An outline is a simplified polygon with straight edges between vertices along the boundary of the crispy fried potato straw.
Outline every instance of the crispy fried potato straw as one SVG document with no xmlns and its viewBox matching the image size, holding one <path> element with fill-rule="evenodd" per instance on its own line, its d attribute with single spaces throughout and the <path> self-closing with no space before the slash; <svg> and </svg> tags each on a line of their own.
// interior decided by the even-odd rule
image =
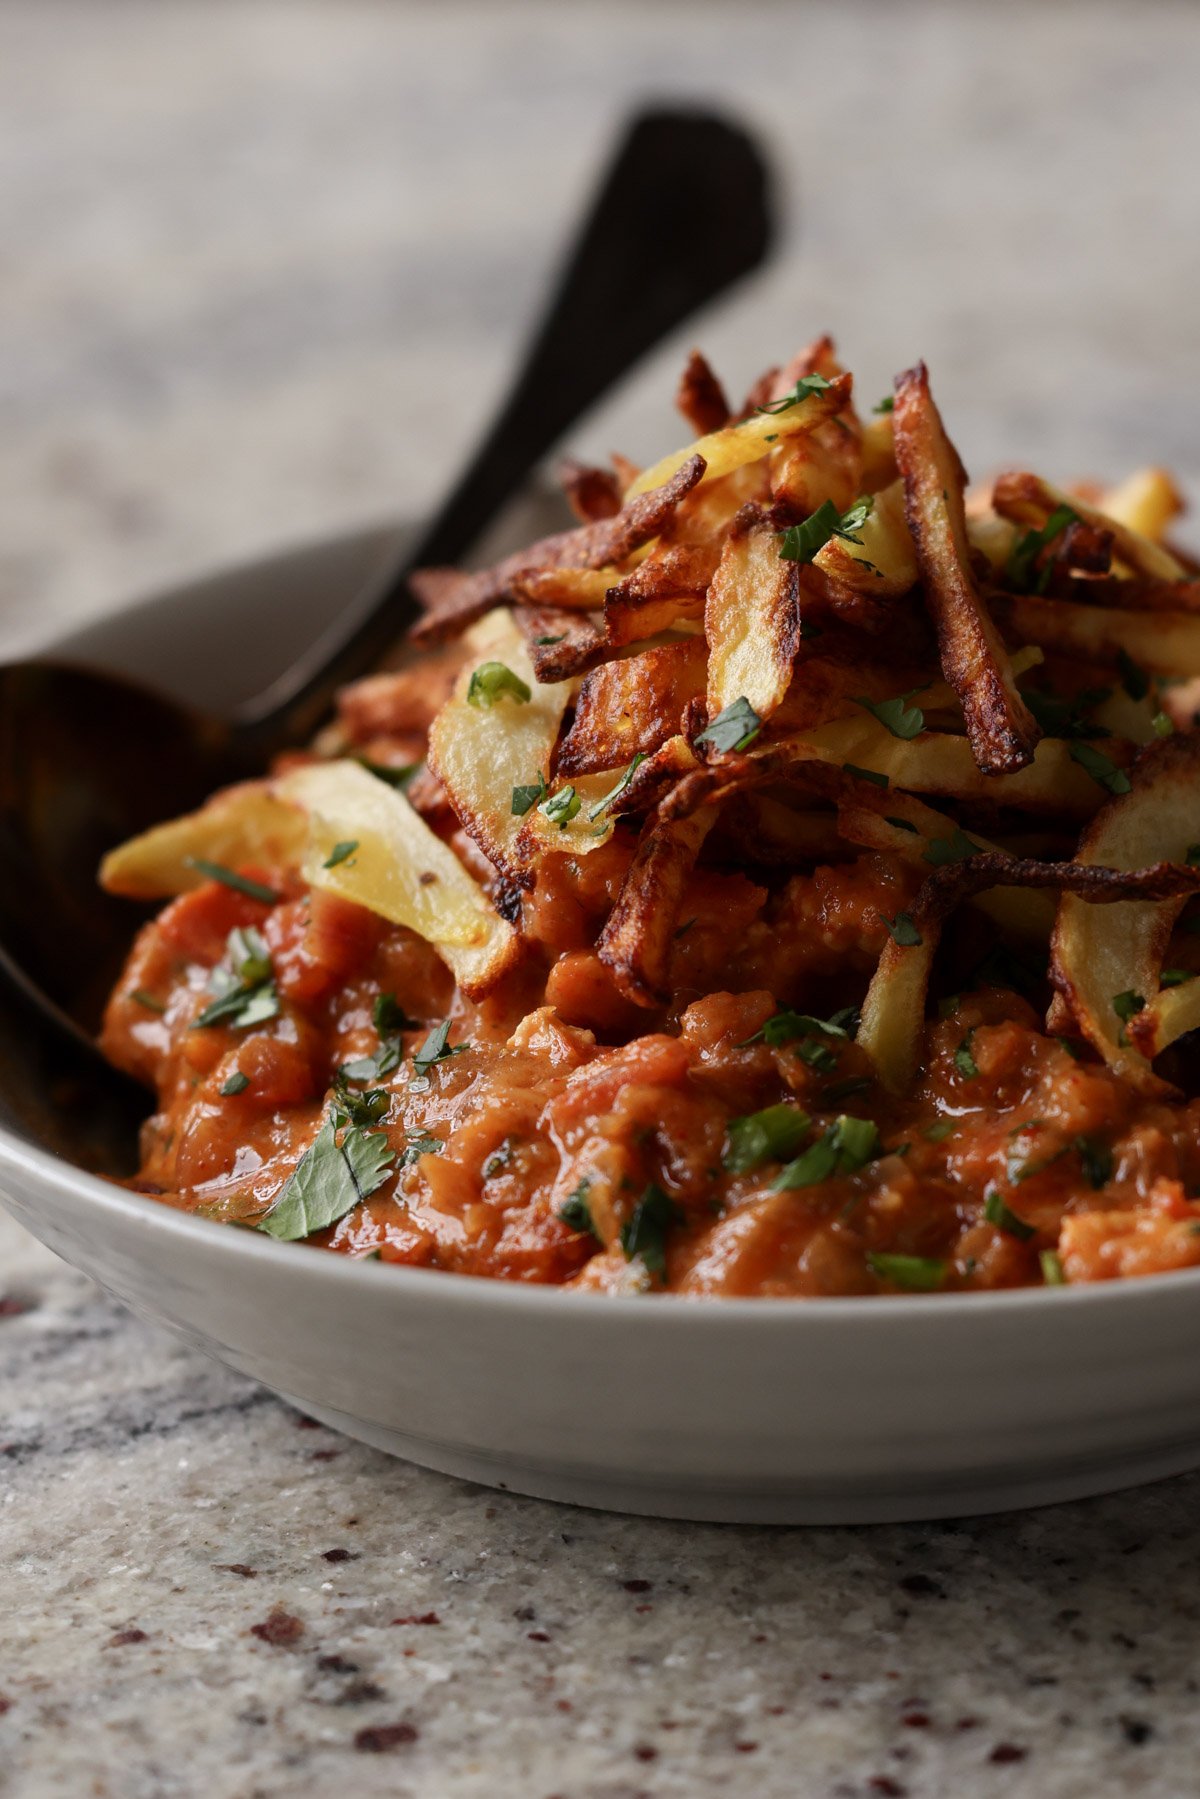
<svg viewBox="0 0 1200 1799">
<path fill-rule="evenodd" d="M 716 806 L 701 808 L 685 818 L 661 822 L 655 815 L 649 819 L 617 899 L 597 945 L 598 955 L 611 971 L 618 989 L 633 1003 L 651 1009 L 669 1000 L 669 965 L 679 911 L 686 885 L 707 835 L 717 818 Z"/>
<path fill-rule="evenodd" d="M 1165 1087 L 1149 1064 L 1176 1037 L 1200 1025 L 1200 980 L 1159 992 L 1159 973 L 1170 934 L 1184 897 L 1200 887 L 1200 868 L 1179 866 L 1180 884 L 1170 893 L 1146 898 L 1095 917 L 1067 894 L 1060 903 L 1053 939 L 1051 973 L 1054 985 L 1070 1007 L 1079 1029 L 1116 1072 L 1144 1091 L 1165 1091 Z M 1103 807 L 1081 837 L 1078 862 L 1128 868 L 1158 857 L 1183 866 L 1200 841 L 1200 737 L 1179 735 L 1146 749 L 1130 773 L 1132 791 Z M 1125 1020 L 1113 1009 L 1115 997 L 1135 995 L 1142 1008 Z"/>
<path fill-rule="evenodd" d="M 893 424 L 896 456 L 904 481 L 907 515 L 929 610 L 936 624 L 942 668 L 960 700 L 973 753 L 980 768 L 989 775 L 1011 774 L 1029 763 L 1041 732 L 1017 691 L 1006 649 L 981 597 L 972 572 L 964 506 L 965 471 L 946 434 L 930 391 L 926 366 L 922 362 L 897 378 Z"/>
<path fill-rule="evenodd" d="M 881 1083 L 891 1092 L 901 1093 L 911 1085 L 920 1068 L 926 996 L 932 964 L 946 918 L 961 901 L 991 886 L 1020 886 L 1057 889 L 1091 906 L 1109 906 L 1133 898 L 1158 900 L 1200 891 L 1200 869 L 1191 870 L 1166 862 L 1135 869 L 1053 863 L 989 854 L 941 868 L 931 875 L 908 912 L 921 941 L 903 946 L 888 938 L 864 1002 L 857 1040 L 871 1058 Z"/>
<path fill-rule="evenodd" d="M 456 575 L 451 586 L 442 570 L 420 571 L 411 584 L 428 610 L 410 634 L 415 641 L 428 641 L 462 628 L 509 596 L 515 580 L 540 570 L 568 567 L 594 569 L 617 563 L 659 534 L 680 502 L 706 474 L 704 457 L 686 452 L 676 459 L 661 481 L 643 481 L 615 515 L 539 541 L 490 568 L 467 575 Z"/>
<path fill-rule="evenodd" d="M 557 773 L 567 778 L 622 767 L 637 753 L 650 754 L 679 731 L 687 703 L 705 693 L 706 646 L 703 638 L 698 636 L 648 649 L 604 663 L 585 677 L 578 695 L 573 722 L 560 746 L 557 761 Z"/>
<path fill-rule="evenodd" d="M 813 393 L 794 406 L 777 413 L 756 413 L 741 423 L 729 425 L 662 459 L 659 463 L 641 474 L 629 490 L 626 501 L 668 482 L 690 457 L 699 455 L 704 465 L 703 482 L 706 486 L 740 468 L 768 456 L 775 445 L 794 436 L 808 434 L 844 410 L 850 403 L 853 385 L 851 375 L 839 375 L 825 391 Z"/>
<path fill-rule="evenodd" d="M 1200 612 L 1154 610 L 1134 611 L 1029 595 L 997 595 L 993 601 L 995 614 L 1011 637 L 1036 641 L 1048 650 L 1091 662 L 1117 666 L 1122 652 L 1135 662 L 1159 674 L 1183 677 L 1200 676 Z"/>
<path fill-rule="evenodd" d="M 1180 580 L 1186 572 L 1180 562 L 1160 545 L 1074 494 L 1065 491 L 1027 471 L 1007 471 L 996 478 L 992 495 L 993 506 L 1000 515 L 1022 525 L 1040 528 L 1058 507 L 1069 507 L 1081 520 L 1112 533 L 1117 554 L 1130 568 L 1143 575 L 1163 581 Z"/>
<path fill-rule="evenodd" d="M 692 349 L 684 368 L 676 395 L 676 407 L 698 436 L 713 433 L 728 425 L 731 415 L 729 404 L 721 384 L 705 357 L 698 350 Z"/>
</svg>

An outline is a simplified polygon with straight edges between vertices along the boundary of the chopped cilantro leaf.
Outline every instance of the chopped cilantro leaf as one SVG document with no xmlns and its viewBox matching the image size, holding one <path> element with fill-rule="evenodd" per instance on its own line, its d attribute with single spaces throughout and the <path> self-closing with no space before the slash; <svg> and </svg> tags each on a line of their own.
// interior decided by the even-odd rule
<svg viewBox="0 0 1200 1799">
<path fill-rule="evenodd" d="M 1196 978 L 1197 971 L 1183 968 L 1163 968 L 1160 974 L 1160 984 L 1162 988 L 1169 988 L 1182 985 Z"/>
<path fill-rule="evenodd" d="M 360 756 L 358 761 L 368 772 L 392 787 L 404 791 L 423 767 L 422 763 L 395 765 L 382 764 Z"/>
<path fill-rule="evenodd" d="M 440 1061 L 461 1053 L 469 1046 L 465 1043 L 450 1047 L 448 1040 L 452 1021 L 448 1018 L 430 1032 L 421 1048 L 413 1056 L 413 1069 L 418 1076 L 427 1075 L 430 1068 Z"/>
<path fill-rule="evenodd" d="M 972 1052 L 971 1045 L 974 1034 L 974 1028 L 967 1033 L 953 1054 L 953 1060 L 956 1070 L 966 1079 L 976 1078 L 979 1074 L 979 1069 Z"/>
<path fill-rule="evenodd" d="M 1102 1188 L 1112 1176 L 1114 1161 L 1111 1149 L 1096 1138 L 1080 1135 L 1075 1138 L 1075 1147 L 1079 1155 L 1083 1171 L 1093 1189 Z"/>
<path fill-rule="evenodd" d="M 981 847 L 966 836 L 959 827 L 955 827 L 949 838 L 934 838 L 929 841 L 923 859 L 934 867 L 938 867 L 963 861 L 981 853 Z"/>
<path fill-rule="evenodd" d="M 854 504 L 846 513 L 841 514 L 831 500 L 825 500 L 806 520 L 782 532 L 780 542 L 780 557 L 801 564 L 811 563 L 820 550 L 835 536 L 859 546 L 863 540 L 856 535 L 871 514 L 874 502 L 869 495 Z"/>
<path fill-rule="evenodd" d="M 334 1118 L 330 1115 L 282 1189 L 280 1195 L 257 1228 L 281 1240 L 292 1241 L 304 1238 L 335 1223 L 383 1184 L 395 1156 L 383 1133 L 366 1133 L 351 1125 L 345 1127 L 339 1144 Z"/>
<path fill-rule="evenodd" d="M 650 1272 L 665 1281 L 666 1267 L 666 1236 L 671 1225 L 681 1221 L 683 1215 L 670 1197 L 654 1182 L 647 1185 L 628 1220 L 622 1225 L 619 1238 L 621 1247 L 627 1261 L 639 1257 Z"/>
<path fill-rule="evenodd" d="M 137 989 L 132 992 L 130 996 L 133 1001 L 145 1009 L 154 1013 L 161 1014 L 165 1013 L 166 1007 L 164 1003 L 143 989 Z"/>
<path fill-rule="evenodd" d="M 925 689 L 918 688 L 879 703 L 864 697 L 856 697 L 854 703 L 872 715 L 894 736 L 902 740 L 911 740 L 921 733 L 925 726 L 925 715 L 919 707 L 907 707 L 906 701 Z"/>
<path fill-rule="evenodd" d="M 534 643 L 538 646 L 552 646 L 565 641 L 566 633 L 555 635 L 542 635 L 535 638 Z"/>
<path fill-rule="evenodd" d="M 790 1103 L 779 1103 L 747 1116 L 730 1120 L 727 1129 L 727 1143 L 722 1163 L 730 1173 L 750 1173 L 769 1161 L 783 1161 L 795 1153 L 811 1125 L 809 1116 Z"/>
<path fill-rule="evenodd" d="M 868 1252 L 867 1261 L 870 1268 L 877 1276 L 907 1291 L 937 1291 L 944 1283 L 948 1266 L 943 1260 L 903 1254 Z"/>
<path fill-rule="evenodd" d="M 468 685 L 467 700 L 474 707 L 486 709 L 503 697 L 509 697 L 521 704 L 530 702 L 532 695 L 530 686 L 502 662 L 489 660 L 473 671 Z"/>
<path fill-rule="evenodd" d="M 872 409 L 873 413 L 883 415 L 893 413 L 895 404 L 895 396 L 890 394 L 884 396 Z"/>
<path fill-rule="evenodd" d="M 418 1021 L 409 1017 L 400 1006 L 394 993 L 381 991 L 376 997 L 371 1011 L 374 1027 L 381 1038 L 387 1038 L 406 1030 L 418 1028 Z"/>
<path fill-rule="evenodd" d="M 1044 1284 L 1049 1287 L 1068 1284 L 1060 1257 L 1054 1250 L 1042 1250 L 1039 1255 L 1039 1261 Z"/>
<path fill-rule="evenodd" d="M 239 1069 L 231 1073 L 219 1088 L 221 1096 L 235 1096 L 243 1092 L 251 1085 L 250 1078 Z"/>
<path fill-rule="evenodd" d="M 539 771 L 536 784 L 524 785 L 512 789 L 511 811 L 513 816 L 523 816 L 544 798 L 548 790 L 543 776 Z"/>
<path fill-rule="evenodd" d="M 184 863 L 204 876 L 246 896 L 268 905 L 275 905 L 281 897 L 274 889 L 241 874 L 227 866 L 198 857 L 185 856 Z"/>
<path fill-rule="evenodd" d="M 1123 648 L 1118 648 L 1117 661 L 1121 671 L 1122 685 L 1128 696 L 1135 701 L 1139 701 L 1147 697 L 1150 691 L 1150 680 L 1147 672 L 1138 666 Z"/>
<path fill-rule="evenodd" d="M 1019 592 L 1044 592 L 1048 583 L 1051 564 L 1047 564 L 1040 573 L 1036 573 L 1036 564 L 1041 551 L 1050 546 L 1079 515 L 1071 506 L 1063 505 L 1055 509 L 1041 528 L 1028 530 L 1015 540 L 1007 561 L 1006 578 L 1010 587 Z"/>
<path fill-rule="evenodd" d="M 913 947 L 921 945 L 923 939 L 910 915 L 903 911 L 898 913 L 893 920 L 881 912 L 877 912 L 877 916 L 885 926 L 893 940 L 899 947 Z"/>
<path fill-rule="evenodd" d="M 348 859 L 359 847 L 358 840 L 347 840 L 336 843 L 322 866 L 327 869 L 332 869 Z"/>
<path fill-rule="evenodd" d="M 1036 1228 L 1022 1219 L 1009 1208 L 998 1191 L 994 1190 L 986 1196 L 984 1208 L 984 1218 L 1001 1230 L 1021 1241 L 1026 1241 L 1036 1235 Z"/>
<path fill-rule="evenodd" d="M 413 1166 L 425 1154 L 439 1154 L 445 1147 L 444 1141 L 435 1137 L 427 1129 L 417 1129 L 406 1133 L 407 1139 L 406 1146 L 399 1158 L 399 1167 Z"/>
<path fill-rule="evenodd" d="M 744 695 L 720 711 L 707 727 L 695 740 L 696 745 L 708 744 L 719 753 L 739 752 L 747 748 L 760 731 L 762 721 Z"/>
<path fill-rule="evenodd" d="M 1132 990 L 1126 990 L 1113 996 L 1112 1001 L 1112 1008 L 1117 1017 L 1124 1023 L 1145 1009 L 1146 1001 L 1144 996 Z"/>
<path fill-rule="evenodd" d="M 638 767 L 647 759 L 645 753 L 637 751 L 625 772 L 621 775 L 614 787 L 588 810 L 587 816 L 589 820 L 594 821 L 613 806 L 628 788 Z"/>
<path fill-rule="evenodd" d="M 1175 727 L 1173 721 L 1166 712 L 1159 710 L 1152 718 L 1151 723 L 1156 735 L 1160 737 L 1168 737 L 1174 734 Z"/>
<path fill-rule="evenodd" d="M 858 1023 L 857 1008 L 846 1008 L 826 1020 L 788 1010 L 778 1011 L 765 1021 L 761 1028 L 739 1047 L 762 1040 L 771 1047 L 779 1047 L 796 1040 L 822 1036 L 847 1039 L 853 1035 Z"/>
<path fill-rule="evenodd" d="M 252 926 L 231 931 L 227 940 L 226 959 L 214 968 L 210 977 L 208 990 L 214 997 L 193 1022 L 193 1028 L 210 1028 L 222 1023 L 233 1029 L 246 1029 L 276 1017 L 280 1008 L 269 951 L 261 935 Z"/>
<path fill-rule="evenodd" d="M 570 821 L 579 813 L 582 803 L 574 787 L 567 785 L 559 789 L 540 803 L 538 809 L 551 823 L 557 824 L 560 830 L 565 830 Z"/>
<path fill-rule="evenodd" d="M 1111 688 L 1086 689 L 1070 699 L 1030 686 L 1021 688 L 1022 696 L 1045 737 L 1065 739 L 1100 739 L 1108 736 L 1110 732 L 1085 716 L 1088 711 L 1111 696 Z"/>
<path fill-rule="evenodd" d="M 1068 753 L 1097 783 L 1115 795 L 1123 795 L 1131 792 L 1131 784 L 1127 773 L 1089 743 L 1080 741 L 1071 741 Z"/>
<path fill-rule="evenodd" d="M 842 765 L 844 771 L 853 777 L 885 788 L 889 787 L 889 777 L 885 774 L 858 766 L 848 762 Z"/>
<path fill-rule="evenodd" d="M 826 391 L 832 386 L 832 382 L 817 372 L 799 378 L 792 390 L 779 399 L 755 408 L 756 413 L 774 416 L 804 402 L 810 394 Z"/>
<path fill-rule="evenodd" d="M 937 1120 L 926 1128 L 922 1134 L 929 1141 L 940 1142 L 952 1135 L 958 1127 L 959 1121 L 953 1118 L 945 1117 Z"/>
<path fill-rule="evenodd" d="M 572 1230 L 581 1234 L 591 1234 L 598 1242 L 602 1239 L 596 1228 L 588 1201 L 589 1182 L 585 1177 L 564 1201 L 558 1212 L 559 1218 Z"/>
<path fill-rule="evenodd" d="M 916 826 L 906 819 L 889 816 L 885 818 L 885 822 L 897 829 L 912 834 L 919 834 Z"/>
</svg>

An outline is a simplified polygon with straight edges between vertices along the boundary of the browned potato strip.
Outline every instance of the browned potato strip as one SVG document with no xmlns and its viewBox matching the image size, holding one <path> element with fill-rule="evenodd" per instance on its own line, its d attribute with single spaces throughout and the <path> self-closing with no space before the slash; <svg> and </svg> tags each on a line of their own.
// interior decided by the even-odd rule
<svg viewBox="0 0 1200 1799">
<path fill-rule="evenodd" d="M 730 536 L 708 591 L 705 607 L 705 634 L 709 647 L 707 702 L 710 719 L 740 698 L 745 698 L 761 720 L 776 711 L 791 681 L 793 665 L 800 643 L 800 614 L 797 564 L 780 558 L 778 534 L 761 528 Z"/>
<path fill-rule="evenodd" d="M 458 630 L 509 596 L 514 580 L 539 570 L 564 567 L 595 569 L 616 563 L 659 534 L 679 503 L 701 481 L 706 469 L 705 459 L 695 453 L 679 458 L 660 484 L 647 481 L 616 515 L 541 540 L 488 569 L 456 577 L 452 588 L 445 579 L 445 571 L 420 571 L 413 588 L 429 610 L 412 631 L 413 640 L 426 641 Z"/>
<path fill-rule="evenodd" d="M 1166 862 L 1129 870 L 1072 863 L 1047 863 L 989 853 L 934 871 L 907 913 L 919 941 L 901 946 L 889 935 L 865 999 L 857 1041 L 868 1053 L 884 1086 L 895 1093 L 905 1091 L 919 1072 L 925 1024 L 925 1002 L 930 972 L 945 919 L 961 901 L 992 886 L 1058 889 L 1090 906 L 1110 906 L 1134 898 L 1149 900 L 1200 891 L 1200 870 L 1187 870 Z"/>
<path fill-rule="evenodd" d="M 587 612 L 602 608 L 606 593 L 621 579 L 620 572 L 610 567 L 597 570 L 576 569 L 572 568 L 537 570 L 513 578 L 510 599 L 518 604 Z"/>
<path fill-rule="evenodd" d="M 706 654 L 704 638 L 694 637 L 605 663 L 585 677 L 577 699 L 574 720 L 558 751 L 557 774 L 568 778 L 627 765 L 636 753 L 649 754 L 680 731 L 682 717 L 688 702 L 704 693 Z"/>
<path fill-rule="evenodd" d="M 896 459 L 904 480 L 907 517 L 924 586 L 925 600 L 936 625 L 942 669 L 962 704 L 968 735 L 978 766 L 989 775 L 1010 774 L 1030 763 L 1040 732 L 1016 688 L 1007 652 L 982 600 L 972 573 L 964 507 L 965 471 L 946 433 L 932 396 L 924 363 L 897 377 L 893 423 Z"/>
<path fill-rule="evenodd" d="M 1169 471 L 1156 467 L 1147 467 L 1134 472 L 1122 482 L 1104 492 L 1099 501 L 1099 508 L 1105 517 L 1155 543 L 1160 543 L 1169 524 L 1186 509 L 1184 501 Z"/>
<path fill-rule="evenodd" d="M 698 350 L 692 349 L 682 374 L 676 396 L 676 408 L 699 437 L 719 430 L 729 423 L 731 412 L 722 385 L 704 356 Z"/>
<path fill-rule="evenodd" d="M 598 954 L 612 972 L 616 984 L 625 997 L 643 1007 L 655 1007 L 669 999 L 669 962 L 684 891 L 706 837 L 717 817 L 716 806 L 705 806 L 687 817 L 661 823 L 655 815 L 649 819 L 619 895 L 597 944 Z"/>
<path fill-rule="evenodd" d="M 909 592 L 917 581 L 918 574 L 915 547 L 907 524 L 903 483 L 895 482 L 874 496 L 874 505 L 868 519 L 855 533 L 862 543 L 855 546 L 835 535 L 815 557 L 815 566 L 840 581 L 880 600 Z"/>
<path fill-rule="evenodd" d="M 1159 998 L 1159 970 L 1182 897 L 1200 887 L 1200 868 L 1176 867 L 1179 882 L 1170 893 L 1121 906 L 1117 911 L 1095 916 L 1067 894 L 1060 903 L 1053 940 L 1051 974 L 1057 990 L 1066 999 L 1083 1034 L 1114 1069 L 1143 1090 L 1161 1090 L 1163 1086 L 1150 1068 L 1151 1059 L 1178 1033 L 1200 1023 L 1200 993 L 1193 993 L 1194 982 Z M 1097 815 L 1081 838 L 1077 861 L 1128 869 L 1161 857 L 1182 866 L 1200 841 L 1200 737 L 1179 735 L 1146 749 L 1130 773 L 1132 792 L 1112 800 Z"/>
<path fill-rule="evenodd" d="M 1022 525 L 1040 528 L 1058 507 L 1069 507 L 1084 521 L 1112 534 L 1117 554 L 1130 568 L 1143 575 L 1163 581 L 1179 580 L 1186 572 L 1180 562 L 1158 544 L 1076 495 L 1065 491 L 1027 471 L 1008 471 L 997 477 L 993 489 L 993 506 L 1000 515 Z"/>
<path fill-rule="evenodd" d="M 1087 605 L 1033 595 L 996 595 L 992 604 L 1010 639 L 1031 640 L 1050 651 L 1116 667 L 1123 651 L 1134 662 L 1158 674 L 1183 677 L 1200 676 L 1200 612 L 1136 611 Z"/>
<path fill-rule="evenodd" d="M 572 458 L 565 458 L 560 462 L 557 472 L 559 482 L 575 516 L 583 523 L 592 523 L 615 516 L 621 509 L 621 487 L 613 471 L 583 464 Z"/>
<path fill-rule="evenodd" d="M 685 449 L 672 453 L 637 478 L 627 496 L 627 501 L 670 481 L 676 471 L 697 453 L 705 466 L 704 485 L 769 455 L 774 444 L 798 434 L 808 434 L 849 406 L 853 385 L 850 375 L 840 375 L 823 391 L 811 393 L 796 405 L 777 413 L 756 413 L 740 424 L 730 424 L 697 440 Z"/>
</svg>

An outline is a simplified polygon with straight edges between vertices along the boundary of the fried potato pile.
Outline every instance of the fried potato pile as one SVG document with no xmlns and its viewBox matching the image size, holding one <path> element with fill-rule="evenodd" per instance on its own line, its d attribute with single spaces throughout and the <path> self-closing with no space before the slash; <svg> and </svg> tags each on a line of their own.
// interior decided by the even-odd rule
<svg viewBox="0 0 1200 1799">
<path fill-rule="evenodd" d="M 293 862 L 305 876 L 418 931 L 436 946 L 472 998 L 487 992 L 520 955 L 521 907 L 550 858 L 586 856 L 619 833 L 629 841 L 628 868 L 596 947 L 624 1004 L 652 1017 L 678 1000 L 670 968 L 689 879 L 706 858 L 759 875 L 881 853 L 922 879 L 915 902 L 894 917 L 865 1001 L 860 1038 L 885 1089 L 900 1093 L 919 1075 L 926 1009 L 945 925 L 961 901 L 995 946 L 1042 958 L 1055 992 L 1048 1027 L 1149 1093 L 1171 1091 L 1171 1071 L 1153 1065 L 1200 1023 L 1200 958 L 1170 949 L 1195 924 L 1188 903 L 1200 889 L 1200 760 L 1188 683 L 1200 680 L 1200 579 L 1191 561 L 1163 540 L 1181 502 L 1164 472 L 1146 469 L 1109 491 L 1061 489 L 1027 470 L 1008 472 L 973 494 L 920 362 L 863 415 L 827 336 L 760 379 L 736 412 L 703 357 L 690 357 L 677 400 L 696 438 L 642 470 L 619 458 L 610 470 L 569 464 L 563 484 L 579 523 L 484 571 L 425 570 L 413 583 L 423 611 L 413 644 L 435 647 L 437 711 L 407 801 L 344 758 L 385 759 L 398 738 L 425 741 L 420 660 L 351 691 L 322 749 L 344 760 L 253 787 L 126 847 L 105 868 L 110 887 L 140 894 L 179 891 L 199 861 Z M 342 839 L 363 845 L 352 869 L 320 854 Z M 388 882 L 379 856 L 407 871 Z"/>
</svg>

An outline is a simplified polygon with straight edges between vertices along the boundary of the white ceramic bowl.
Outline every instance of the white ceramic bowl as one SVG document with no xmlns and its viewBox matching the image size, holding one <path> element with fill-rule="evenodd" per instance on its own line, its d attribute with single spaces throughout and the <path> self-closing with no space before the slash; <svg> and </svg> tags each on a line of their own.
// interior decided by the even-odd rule
<svg viewBox="0 0 1200 1799">
<path fill-rule="evenodd" d="M 0 1194 L 35 1235 L 147 1317 L 292 1400 L 322 1421 L 408 1459 L 497 1487 L 600 1507 L 704 1520 L 848 1523 L 958 1515 L 1093 1494 L 1200 1465 L 1200 1272 L 1068 1290 L 801 1302 L 607 1298 L 346 1260 L 181 1214 L 81 1171 L 45 1144 L 70 1140 L 76 1154 L 101 1155 L 106 1126 L 89 1120 L 86 1084 L 66 1110 L 43 1101 L 51 1082 L 6 1012 L 7 1060 L 0 1077 Z M 298 552 L 143 603 L 52 647 L 56 652 L 137 672 L 213 705 L 257 686 L 281 628 L 296 649 L 351 595 L 396 534 L 379 531 Z M 242 653 L 235 671 L 218 649 L 235 635 Z"/>
</svg>

